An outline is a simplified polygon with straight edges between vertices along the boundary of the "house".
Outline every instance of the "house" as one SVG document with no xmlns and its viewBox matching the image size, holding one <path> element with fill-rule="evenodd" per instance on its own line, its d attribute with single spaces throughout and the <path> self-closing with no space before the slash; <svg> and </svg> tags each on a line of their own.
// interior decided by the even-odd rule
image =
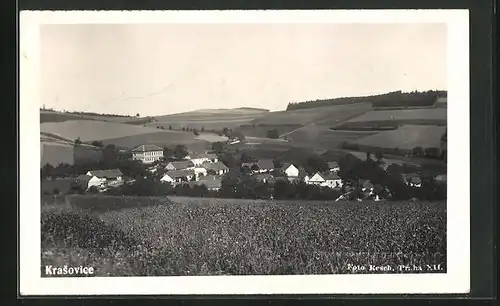
<svg viewBox="0 0 500 306">
<path fill-rule="evenodd" d="M 333 188 L 342 186 L 342 182 L 341 178 L 337 175 L 333 173 L 322 173 L 318 172 L 312 176 L 308 181 L 308 184 L 317 185 L 319 186 Z"/>
<path fill-rule="evenodd" d="M 195 167 L 194 163 L 190 160 L 185 160 L 187 161 L 179 161 L 169 162 L 165 168 L 167 171 L 178 170 L 190 170 L 195 168 Z"/>
<path fill-rule="evenodd" d="M 197 182 L 195 182 L 199 185 L 203 185 L 206 186 L 208 190 L 213 191 L 217 191 L 221 189 L 222 187 L 222 182 L 220 177 L 218 176 L 213 176 L 212 175 L 204 177 Z"/>
<path fill-rule="evenodd" d="M 257 172 L 262 173 L 268 173 L 273 171 L 274 169 L 274 163 L 272 159 L 262 159 L 257 162 L 257 166 L 258 168 Z"/>
<path fill-rule="evenodd" d="M 218 158 L 216 154 L 210 153 L 192 153 L 185 157 L 187 159 L 193 162 L 194 165 L 197 166 L 201 165 L 204 163 L 208 162 L 212 163 L 214 162 L 218 162 Z"/>
<path fill-rule="evenodd" d="M 215 175 L 222 175 L 228 172 L 230 170 L 229 169 L 226 165 L 221 162 L 217 162 L 213 163 L 205 163 L 201 165 L 202 167 L 206 169 L 208 174 L 215 173 Z"/>
<path fill-rule="evenodd" d="M 413 187 L 417 187 L 417 188 L 421 187 L 421 183 L 422 184 L 420 176 L 414 173 L 410 173 L 412 174 L 403 174 L 403 178 L 406 185 Z"/>
<path fill-rule="evenodd" d="M 163 158 L 163 148 L 160 147 L 155 145 L 149 144 L 145 144 L 147 145 L 141 145 L 135 148 L 131 151 L 132 153 L 132 159 L 135 160 L 139 160 L 144 163 L 152 163 L 157 161 Z"/>
<path fill-rule="evenodd" d="M 292 164 L 290 163 L 286 163 L 282 166 L 281 170 L 289 177 L 295 178 L 299 176 L 299 169 Z"/>
<path fill-rule="evenodd" d="M 76 185 L 83 189 L 84 190 L 88 189 L 89 185 L 89 182 L 92 177 L 88 175 L 84 174 L 82 174 L 77 177 L 75 181 Z"/>
<path fill-rule="evenodd" d="M 202 167 L 196 167 L 192 170 L 194 170 L 196 178 L 198 178 L 202 176 L 206 176 L 208 173 L 206 168 Z"/>
<path fill-rule="evenodd" d="M 363 192 L 369 191 L 367 192 L 369 192 L 373 191 L 374 187 L 374 186 L 371 182 L 370 180 L 366 180 L 362 181 L 360 185 L 361 185 L 361 188 Z"/>
<path fill-rule="evenodd" d="M 338 173 L 340 170 L 339 164 L 335 161 L 331 161 L 327 162 L 328 167 L 330 172 Z"/>
<path fill-rule="evenodd" d="M 92 186 L 103 187 L 107 185 L 119 185 L 123 183 L 122 172 L 118 169 L 110 169 L 106 170 L 92 170 L 88 171 L 86 175 L 90 177 L 87 187 L 89 188 Z"/>
<path fill-rule="evenodd" d="M 194 170 L 189 170 L 183 169 L 185 170 L 175 170 L 167 171 L 164 175 L 160 180 L 161 182 L 168 183 L 173 183 L 171 184 L 189 181 L 191 181 L 196 177 L 195 174 Z"/>
</svg>

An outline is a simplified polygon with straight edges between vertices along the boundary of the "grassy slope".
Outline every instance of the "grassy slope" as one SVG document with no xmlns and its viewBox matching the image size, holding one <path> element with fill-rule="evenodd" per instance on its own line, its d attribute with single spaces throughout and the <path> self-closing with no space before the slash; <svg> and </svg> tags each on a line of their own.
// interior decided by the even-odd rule
<svg viewBox="0 0 500 306">
<path fill-rule="evenodd" d="M 172 204 L 164 198 L 100 197 L 89 199 L 94 204 L 98 202 L 113 202 L 116 207 L 144 204 L 144 207 L 90 213 L 90 217 L 70 215 L 57 217 L 58 213 L 44 215 L 42 225 L 42 265 L 53 264 L 65 259 L 69 265 L 90 265 L 96 267 L 98 275 L 174 275 L 253 274 L 309 274 L 350 273 L 346 264 L 420 264 L 445 263 L 446 229 L 446 211 L 444 203 L 336 203 L 297 201 L 267 201 L 189 198 L 171 198 Z M 96 230 L 88 233 L 87 226 L 92 226 Z M 75 252 L 86 255 L 71 257 Z M 163 205 L 149 206 L 154 201 Z"/>
<path fill-rule="evenodd" d="M 104 121 L 122 123 L 129 123 L 142 119 L 140 118 L 131 117 L 115 116 L 109 116 L 87 115 L 82 115 L 67 113 L 63 113 L 47 111 L 40 111 L 40 123 L 55 122 L 61 122 L 73 120 L 89 120 Z"/>
<path fill-rule="evenodd" d="M 356 141 L 354 141 L 360 145 L 372 147 L 396 148 L 405 149 L 411 149 L 420 146 L 424 148 L 431 147 L 440 148 L 440 139 L 446 130 L 446 127 L 434 126 L 404 125 L 406 126 L 401 127 L 396 130 L 381 132 L 377 134 L 361 138 Z"/>
<path fill-rule="evenodd" d="M 148 124 L 148 126 L 162 126 L 167 130 L 171 125 L 173 129 L 180 129 L 183 127 L 194 128 L 200 130 L 203 128 L 206 130 L 221 130 L 224 128 L 236 128 L 242 125 L 250 123 L 253 119 L 264 116 L 269 112 L 266 110 L 241 108 L 239 109 L 228 109 L 221 110 L 213 109 L 201 110 L 183 113 L 154 117 L 158 121 Z"/>
</svg>

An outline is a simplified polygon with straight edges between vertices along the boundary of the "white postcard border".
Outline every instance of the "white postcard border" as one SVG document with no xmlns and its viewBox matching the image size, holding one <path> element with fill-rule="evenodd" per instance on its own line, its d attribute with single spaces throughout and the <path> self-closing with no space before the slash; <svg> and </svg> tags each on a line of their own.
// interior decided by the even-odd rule
<svg viewBox="0 0 500 306">
<path fill-rule="evenodd" d="M 68 11 L 64 12 L 38 11 L 21 11 L 20 16 L 20 105 L 20 157 L 20 201 L 19 210 L 20 218 L 19 243 L 20 255 L 19 278 L 21 295 L 128 295 L 227 294 L 357 294 L 468 293 L 470 288 L 470 218 L 469 214 L 470 200 L 469 111 L 469 10 L 342 10 L 282 11 Z M 38 25 L 46 24 L 108 23 L 176 23 L 446 23 L 448 28 L 448 61 L 447 66 L 448 102 L 448 145 L 449 149 L 448 164 L 448 190 L 453 192 L 448 192 L 447 219 L 447 274 L 353 275 L 254 276 L 195 276 L 173 277 L 102 277 L 80 278 L 41 278 L 40 233 L 40 180 L 37 172 L 40 164 L 39 155 L 33 153 L 39 150 L 39 136 L 40 128 L 39 111 L 40 103 L 39 44 Z"/>
</svg>

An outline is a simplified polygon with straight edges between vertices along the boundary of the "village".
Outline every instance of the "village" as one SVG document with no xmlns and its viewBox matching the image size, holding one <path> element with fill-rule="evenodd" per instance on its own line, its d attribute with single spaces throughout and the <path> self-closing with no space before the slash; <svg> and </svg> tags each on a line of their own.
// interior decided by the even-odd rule
<svg viewBox="0 0 500 306">
<path fill-rule="evenodd" d="M 211 149 L 198 152 L 191 152 L 184 148 L 173 156 L 172 151 L 152 144 L 144 144 L 136 147 L 125 154 L 129 163 L 136 165 L 138 170 L 128 170 L 126 176 L 120 167 L 105 169 L 89 169 L 84 173 L 79 173 L 76 177 L 64 175 L 69 190 L 77 185 L 83 193 L 123 194 L 123 186 L 135 185 L 138 179 L 153 184 L 159 184 L 177 190 L 190 190 L 194 188 L 206 190 L 206 193 L 194 193 L 194 196 L 223 196 L 221 192 L 226 178 L 226 188 L 225 197 L 244 197 L 237 188 L 256 188 L 254 184 L 266 186 L 265 191 L 254 197 L 270 199 L 284 197 L 275 193 L 289 192 L 288 198 L 299 197 L 296 191 L 283 191 L 286 187 L 279 189 L 278 185 L 301 186 L 316 195 L 304 197 L 315 199 L 317 194 L 324 194 L 319 198 L 337 201 L 344 200 L 354 200 L 361 201 L 367 199 L 378 201 L 393 198 L 396 187 L 390 188 L 391 184 L 373 182 L 373 175 L 395 172 L 383 162 L 373 162 L 379 174 L 350 176 L 346 171 L 342 174 L 339 160 L 320 160 L 324 165 L 310 167 L 290 161 L 279 161 L 271 159 L 260 159 L 244 160 L 228 165 L 219 156 L 224 155 Z M 408 189 L 415 190 L 423 186 L 420 174 L 398 171 L 397 175 Z M 446 181 L 446 174 L 440 174 L 433 177 L 433 183 L 442 186 Z M 51 187 L 44 187 L 45 193 L 62 193 L 65 188 Z M 228 182 L 230 177 L 236 177 L 240 187 L 233 183 L 232 188 Z M 230 139 L 225 145 L 230 145 L 239 140 Z M 48 175 L 46 179 L 54 181 L 54 176 Z M 134 171 L 143 172 L 144 176 L 140 175 Z M 233 154 L 225 152 L 225 156 Z M 193 196 L 192 192 L 186 194 Z M 231 189 L 228 194 L 227 189 Z"/>
</svg>

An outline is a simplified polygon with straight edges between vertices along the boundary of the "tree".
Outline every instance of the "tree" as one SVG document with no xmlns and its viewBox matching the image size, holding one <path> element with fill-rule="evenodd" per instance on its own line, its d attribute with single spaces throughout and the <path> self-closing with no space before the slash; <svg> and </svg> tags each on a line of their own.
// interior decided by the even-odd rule
<svg viewBox="0 0 500 306">
<path fill-rule="evenodd" d="M 138 114 L 137 112 L 136 117 L 139 118 L 140 116 L 139 112 Z"/>
<path fill-rule="evenodd" d="M 201 127 L 201 132 L 204 132 L 205 130 L 204 126 Z"/>
<path fill-rule="evenodd" d="M 102 161 L 106 166 L 111 168 L 115 167 L 116 164 L 118 160 L 119 153 L 116 147 L 112 144 L 108 144 L 102 151 L 101 155 Z"/>
<path fill-rule="evenodd" d="M 412 149 L 412 155 L 418 157 L 423 157 L 424 155 L 424 150 L 423 148 L 419 146 L 420 147 L 416 147 Z"/>
<path fill-rule="evenodd" d="M 223 130 L 223 134 L 227 136 L 228 136 L 228 132 L 229 132 L 228 128 L 224 127 Z"/>
<path fill-rule="evenodd" d="M 223 142 L 213 142 L 212 145 L 211 150 L 218 154 L 224 152 L 224 148 L 225 146 Z"/>
<path fill-rule="evenodd" d="M 275 139 L 279 138 L 279 133 L 277 129 L 274 129 L 267 131 L 266 137 L 269 138 Z"/>
<path fill-rule="evenodd" d="M 328 170 L 328 165 L 326 161 L 319 156 L 312 156 L 307 159 L 307 162 L 306 169 L 308 173 L 323 172 Z"/>
<path fill-rule="evenodd" d="M 90 144 L 94 145 L 92 146 L 101 147 L 99 148 L 103 147 L 103 143 L 100 141 L 94 141 Z"/>
<path fill-rule="evenodd" d="M 173 155 L 173 150 L 165 146 L 163 148 L 163 154 L 164 158 L 171 158 Z"/>
<path fill-rule="evenodd" d="M 196 136 L 200 135 L 198 134 L 200 133 L 196 130 L 198 129 L 193 129 L 193 134 Z"/>
<path fill-rule="evenodd" d="M 174 158 L 178 159 L 182 159 L 186 157 L 189 153 L 187 150 L 186 146 L 182 145 L 177 145 L 173 150 L 173 152 L 172 153 Z"/>
<path fill-rule="evenodd" d="M 186 128 L 184 127 L 182 127 L 182 131 L 186 131 Z"/>
<path fill-rule="evenodd" d="M 172 130 L 172 126 L 170 124 L 169 126 L 169 130 Z"/>
<path fill-rule="evenodd" d="M 77 137 L 74 141 L 74 145 L 77 146 L 79 146 L 82 142 L 80 139 L 80 137 Z"/>
<path fill-rule="evenodd" d="M 440 151 L 439 149 L 434 147 L 430 147 L 425 149 L 424 152 L 425 157 L 432 158 L 439 158 L 440 156 Z"/>
<path fill-rule="evenodd" d="M 375 156 L 378 162 L 381 162 L 384 156 L 382 152 L 378 151 L 375 153 Z"/>
</svg>

